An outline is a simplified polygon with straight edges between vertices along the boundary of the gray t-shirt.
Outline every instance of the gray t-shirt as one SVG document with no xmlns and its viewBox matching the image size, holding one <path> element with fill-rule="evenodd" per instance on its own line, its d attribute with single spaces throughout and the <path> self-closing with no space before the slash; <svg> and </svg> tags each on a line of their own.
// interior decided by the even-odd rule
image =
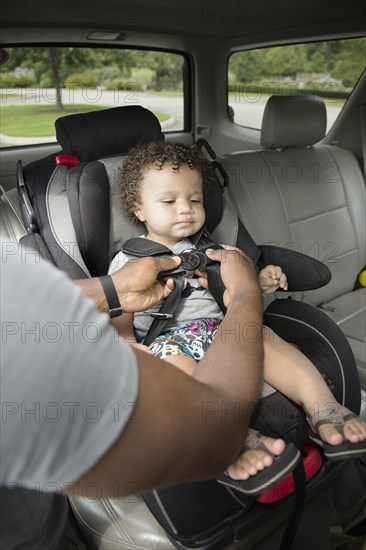
<svg viewBox="0 0 366 550">
<path fill-rule="evenodd" d="M 222 320 L 223 314 L 209 290 L 202 287 L 194 277 L 187 280 L 187 286 L 183 292 L 182 297 L 174 313 L 174 317 L 168 320 L 163 330 L 167 330 L 188 322 L 192 322 L 201 318 L 209 318 Z M 154 307 L 147 311 L 134 313 L 133 324 L 137 341 L 142 341 L 146 335 L 153 320 L 151 313 L 159 311 L 161 306 L 162 302 L 158 302 Z M 120 251 L 113 259 L 109 268 L 109 273 L 115 272 L 134 256 L 127 255 Z M 171 248 L 173 254 L 179 254 L 188 250 L 196 249 L 189 239 L 184 239 Z"/>
<path fill-rule="evenodd" d="M 7 254 L 3 245 L 0 266 L 1 288 L 1 400 L 0 481 L 2 488 L 1 503 L 2 529 L 0 548 L 52 548 L 41 538 L 41 546 L 30 542 L 34 529 L 41 532 L 49 514 L 57 517 L 55 509 L 56 497 L 49 494 L 76 480 L 96 463 L 114 443 L 127 423 L 136 399 L 138 382 L 138 372 L 135 357 L 129 346 L 123 343 L 109 323 L 107 315 L 99 313 L 92 301 L 84 297 L 82 291 L 61 272 L 32 253 L 20 248 L 16 254 Z M 19 524 L 16 532 L 7 532 L 12 509 L 21 505 L 20 490 L 27 494 L 29 490 L 41 494 L 47 502 L 48 515 L 43 506 L 33 505 L 29 497 L 24 504 L 34 512 L 33 523 L 37 528 L 31 529 L 27 522 L 30 515 L 28 510 L 23 516 L 24 525 Z M 65 501 L 60 498 L 61 517 L 65 510 Z M 37 508 L 41 509 L 44 517 L 37 516 Z M 22 546 L 22 536 L 28 537 Z"/>
</svg>

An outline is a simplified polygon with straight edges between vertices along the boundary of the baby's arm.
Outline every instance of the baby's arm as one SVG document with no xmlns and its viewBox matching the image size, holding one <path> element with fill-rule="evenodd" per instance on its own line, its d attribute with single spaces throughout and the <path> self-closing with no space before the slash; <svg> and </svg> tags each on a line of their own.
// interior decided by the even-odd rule
<svg viewBox="0 0 366 550">
<path fill-rule="evenodd" d="M 258 281 L 263 293 L 271 293 L 275 291 L 279 288 L 287 290 L 288 286 L 286 274 L 285 276 L 280 266 L 268 265 L 258 273 Z"/>
</svg>

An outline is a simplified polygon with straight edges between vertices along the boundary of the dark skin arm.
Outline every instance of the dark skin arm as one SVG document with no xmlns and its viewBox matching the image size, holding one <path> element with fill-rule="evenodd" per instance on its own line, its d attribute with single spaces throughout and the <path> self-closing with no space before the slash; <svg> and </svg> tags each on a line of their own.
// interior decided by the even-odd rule
<svg viewBox="0 0 366 550">
<path fill-rule="evenodd" d="M 227 468 L 238 456 L 246 434 L 251 411 L 258 397 L 262 374 L 263 352 L 261 337 L 261 310 L 260 291 L 252 262 L 246 257 L 235 251 L 213 251 L 209 256 L 221 262 L 221 270 L 226 289 L 224 299 L 228 309 L 225 318 L 213 343 L 192 376 L 188 376 L 176 369 L 167 367 L 165 363 L 148 354 L 135 349 L 139 372 L 139 391 L 135 409 L 130 421 L 114 444 L 96 465 L 71 488 L 71 492 L 82 492 L 84 484 L 97 483 L 102 489 L 103 497 L 116 494 L 116 485 L 121 495 L 154 487 L 163 487 L 189 480 L 213 477 Z M 245 326 L 258 326 L 258 339 L 246 339 Z"/>
<path fill-rule="evenodd" d="M 170 294 L 174 287 L 173 281 L 169 279 L 163 284 L 157 281 L 157 276 L 160 272 L 176 268 L 180 263 L 180 257 L 162 258 L 145 257 L 133 262 L 128 262 L 120 269 L 111 275 L 115 287 L 120 300 L 123 311 L 127 313 L 133 313 L 146 310 L 153 306 L 160 300 L 164 299 Z M 86 296 L 92 299 L 95 303 L 100 312 L 108 312 L 108 306 L 102 286 L 98 278 L 91 278 L 73 281 L 80 286 Z"/>
<path fill-rule="evenodd" d="M 109 320 L 123 340 L 137 348 L 148 351 L 147 347 L 137 343 L 133 327 L 133 312 L 142 311 L 149 308 L 168 296 L 174 288 L 173 280 L 169 279 L 164 283 L 160 283 L 156 279 L 159 272 L 176 268 L 180 262 L 180 257 L 166 258 L 145 258 L 126 263 L 122 268 L 111 275 L 122 306 L 123 315 Z M 102 286 L 97 278 L 92 278 L 73 281 L 81 287 L 85 295 L 92 299 L 96 304 L 98 309 L 103 312 L 108 312 L 108 306 Z"/>
</svg>

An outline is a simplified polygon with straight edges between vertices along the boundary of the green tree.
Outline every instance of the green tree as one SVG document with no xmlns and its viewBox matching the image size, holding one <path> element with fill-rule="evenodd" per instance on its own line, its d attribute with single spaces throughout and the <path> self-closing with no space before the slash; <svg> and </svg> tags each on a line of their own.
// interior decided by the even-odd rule
<svg viewBox="0 0 366 550">
<path fill-rule="evenodd" d="M 135 68 L 147 68 L 153 70 L 155 73 L 155 78 L 153 84 L 153 90 L 160 91 L 164 89 L 172 90 L 180 88 L 183 80 L 183 69 L 184 57 L 174 54 L 152 51 L 133 51 L 133 60 Z"/>
<path fill-rule="evenodd" d="M 296 78 L 297 73 L 318 73 L 327 74 L 332 78 L 343 81 L 345 86 L 353 86 L 365 66 L 366 56 L 366 41 L 363 37 L 358 39 L 340 40 L 274 47 L 234 53 L 230 58 L 229 71 L 235 74 L 238 82 L 263 81 L 270 78 L 289 77 Z"/>
<path fill-rule="evenodd" d="M 365 65 L 366 57 L 366 39 L 358 39 L 350 41 L 341 40 L 342 46 L 339 52 L 339 54 L 335 63 L 332 77 L 342 80 L 344 86 L 349 87 L 353 86 L 359 77 L 361 72 Z"/>
<path fill-rule="evenodd" d="M 62 54 L 59 48 L 48 48 L 47 51 L 49 58 L 53 85 L 54 85 L 56 92 L 56 103 L 58 112 L 63 110 L 62 97 L 61 87 L 62 85 L 61 81 L 60 68 L 60 58 Z"/>
<path fill-rule="evenodd" d="M 229 71 L 235 74 L 238 82 L 246 83 L 261 80 L 267 73 L 267 68 L 263 64 L 263 50 L 251 50 L 253 51 L 242 52 L 234 54 L 230 57 L 229 64 Z"/>
<path fill-rule="evenodd" d="M 10 57 L 8 62 L 0 68 L 3 73 L 8 73 L 18 67 L 28 68 L 33 72 L 35 84 L 41 87 L 50 87 L 55 88 L 57 109 L 62 111 L 62 88 L 69 77 L 74 74 L 93 73 L 101 86 L 107 81 L 132 78 L 133 71 L 141 75 L 137 70 L 153 71 L 154 77 L 152 84 L 153 89 L 159 90 L 166 89 L 180 89 L 183 81 L 183 56 L 162 52 L 126 49 L 108 48 L 100 48 L 48 47 L 46 48 L 9 48 Z"/>
<path fill-rule="evenodd" d="M 303 68 L 306 64 L 307 59 L 306 55 L 306 51 L 302 45 L 292 45 L 292 46 L 269 48 L 264 51 L 264 56 L 265 60 L 264 65 L 266 66 L 269 76 L 291 77 L 295 77 L 299 70 L 299 68 Z"/>
<path fill-rule="evenodd" d="M 59 112 L 63 110 L 62 95 L 62 89 L 66 76 L 80 67 L 84 68 L 86 64 L 92 64 L 92 58 L 91 49 L 85 48 L 72 48 L 48 47 L 44 48 L 8 48 L 10 56 L 6 66 L 6 71 L 13 70 L 18 67 L 27 68 L 33 72 L 35 84 L 41 87 L 51 87 L 55 88 L 56 94 L 56 108 Z"/>
</svg>

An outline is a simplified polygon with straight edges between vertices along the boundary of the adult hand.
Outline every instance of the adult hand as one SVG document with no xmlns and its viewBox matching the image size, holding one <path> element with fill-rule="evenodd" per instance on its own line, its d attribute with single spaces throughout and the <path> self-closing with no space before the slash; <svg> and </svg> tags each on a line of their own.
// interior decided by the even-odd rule
<svg viewBox="0 0 366 550">
<path fill-rule="evenodd" d="M 131 313 L 147 310 L 170 294 L 174 288 L 174 283 L 172 279 L 160 283 L 157 279 L 158 274 L 162 271 L 172 270 L 178 267 L 181 261 L 179 257 L 145 257 L 134 260 L 130 260 L 120 269 L 111 275 L 124 312 Z"/>
<path fill-rule="evenodd" d="M 235 299 L 245 295 L 251 290 L 259 291 L 259 286 L 256 274 L 252 260 L 239 249 L 229 245 L 222 245 L 223 248 L 215 250 L 210 249 L 206 251 L 207 256 L 211 259 L 221 263 L 220 270 L 221 276 L 226 289 L 223 296 L 223 300 L 226 307 Z"/>
</svg>

